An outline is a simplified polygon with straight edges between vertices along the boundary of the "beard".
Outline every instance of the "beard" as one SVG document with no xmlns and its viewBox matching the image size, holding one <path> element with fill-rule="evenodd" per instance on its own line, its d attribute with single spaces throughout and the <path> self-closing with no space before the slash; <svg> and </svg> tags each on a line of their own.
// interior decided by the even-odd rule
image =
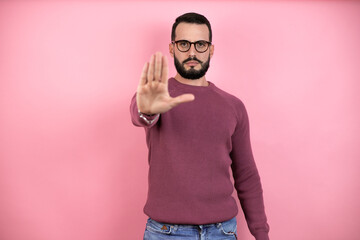
<svg viewBox="0 0 360 240">
<path fill-rule="evenodd" d="M 199 60 L 195 57 L 188 58 L 181 63 L 179 61 L 176 57 L 175 55 L 174 58 L 174 63 L 177 71 L 183 78 L 188 79 L 194 80 L 203 77 L 206 73 L 210 65 L 210 55 L 205 63 Z M 185 69 L 185 63 L 189 61 L 198 61 L 201 66 L 202 67 L 198 70 L 194 69 L 194 67 L 192 67 L 188 70 Z"/>
</svg>

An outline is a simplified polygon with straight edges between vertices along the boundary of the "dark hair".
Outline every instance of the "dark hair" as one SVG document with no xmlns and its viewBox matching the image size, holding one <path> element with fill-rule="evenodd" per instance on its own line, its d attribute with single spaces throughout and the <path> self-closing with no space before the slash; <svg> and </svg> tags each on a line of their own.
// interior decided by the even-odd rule
<svg viewBox="0 0 360 240">
<path fill-rule="evenodd" d="M 176 19 L 172 27 L 171 40 L 174 41 L 175 39 L 175 30 L 179 23 L 183 22 L 187 23 L 202 24 L 206 24 L 209 30 L 209 40 L 211 43 L 212 39 L 212 32 L 210 23 L 207 18 L 202 15 L 196 13 L 190 12 L 191 13 L 186 13 L 176 18 Z"/>
</svg>

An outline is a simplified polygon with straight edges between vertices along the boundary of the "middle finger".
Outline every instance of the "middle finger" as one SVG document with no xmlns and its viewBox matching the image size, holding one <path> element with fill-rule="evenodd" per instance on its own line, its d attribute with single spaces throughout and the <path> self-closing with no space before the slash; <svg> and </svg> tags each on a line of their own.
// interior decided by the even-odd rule
<svg viewBox="0 0 360 240">
<path fill-rule="evenodd" d="M 158 51 L 155 55 L 155 62 L 154 81 L 161 81 L 161 77 L 162 63 L 162 54 L 159 52 Z"/>
</svg>

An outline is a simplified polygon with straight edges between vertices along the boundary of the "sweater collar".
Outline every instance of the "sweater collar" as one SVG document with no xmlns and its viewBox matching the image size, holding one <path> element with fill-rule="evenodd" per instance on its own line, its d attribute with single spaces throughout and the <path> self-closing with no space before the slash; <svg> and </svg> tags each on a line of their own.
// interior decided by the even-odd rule
<svg viewBox="0 0 360 240">
<path fill-rule="evenodd" d="M 185 84 L 178 81 L 174 78 L 173 77 L 169 79 L 169 83 L 173 85 L 175 89 L 176 88 L 180 88 L 185 90 L 194 91 L 207 91 L 213 89 L 215 86 L 215 84 L 209 81 L 206 81 L 210 84 L 207 86 L 197 86 Z"/>
</svg>

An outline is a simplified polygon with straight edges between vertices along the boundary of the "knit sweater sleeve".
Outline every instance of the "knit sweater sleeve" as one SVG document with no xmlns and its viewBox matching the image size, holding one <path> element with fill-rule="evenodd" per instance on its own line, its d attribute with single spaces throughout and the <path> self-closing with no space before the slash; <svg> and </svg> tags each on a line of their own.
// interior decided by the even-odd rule
<svg viewBox="0 0 360 240">
<path fill-rule="evenodd" d="M 250 142 L 249 121 L 246 109 L 242 102 L 238 102 L 235 110 L 238 115 L 238 119 L 235 131 L 232 136 L 232 150 L 230 154 L 232 161 L 231 167 L 233 172 L 235 188 L 248 225 L 248 227 L 253 236 L 258 240 L 268 240 L 269 225 L 268 225 L 264 207 L 263 194 L 260 178 L 253 156 Z"/>
<path fill-rule="evenodd" d="M 152 116 L 141 116 L 138 111 L 136 100 L 136 92 L 131 101 L 130 107 L 130 111 L 132 123 L 136 126 L 141 127 L 149 128 L 153 126 L 158 122 L 159 118 L 159 114 Z"/>
</svg>

